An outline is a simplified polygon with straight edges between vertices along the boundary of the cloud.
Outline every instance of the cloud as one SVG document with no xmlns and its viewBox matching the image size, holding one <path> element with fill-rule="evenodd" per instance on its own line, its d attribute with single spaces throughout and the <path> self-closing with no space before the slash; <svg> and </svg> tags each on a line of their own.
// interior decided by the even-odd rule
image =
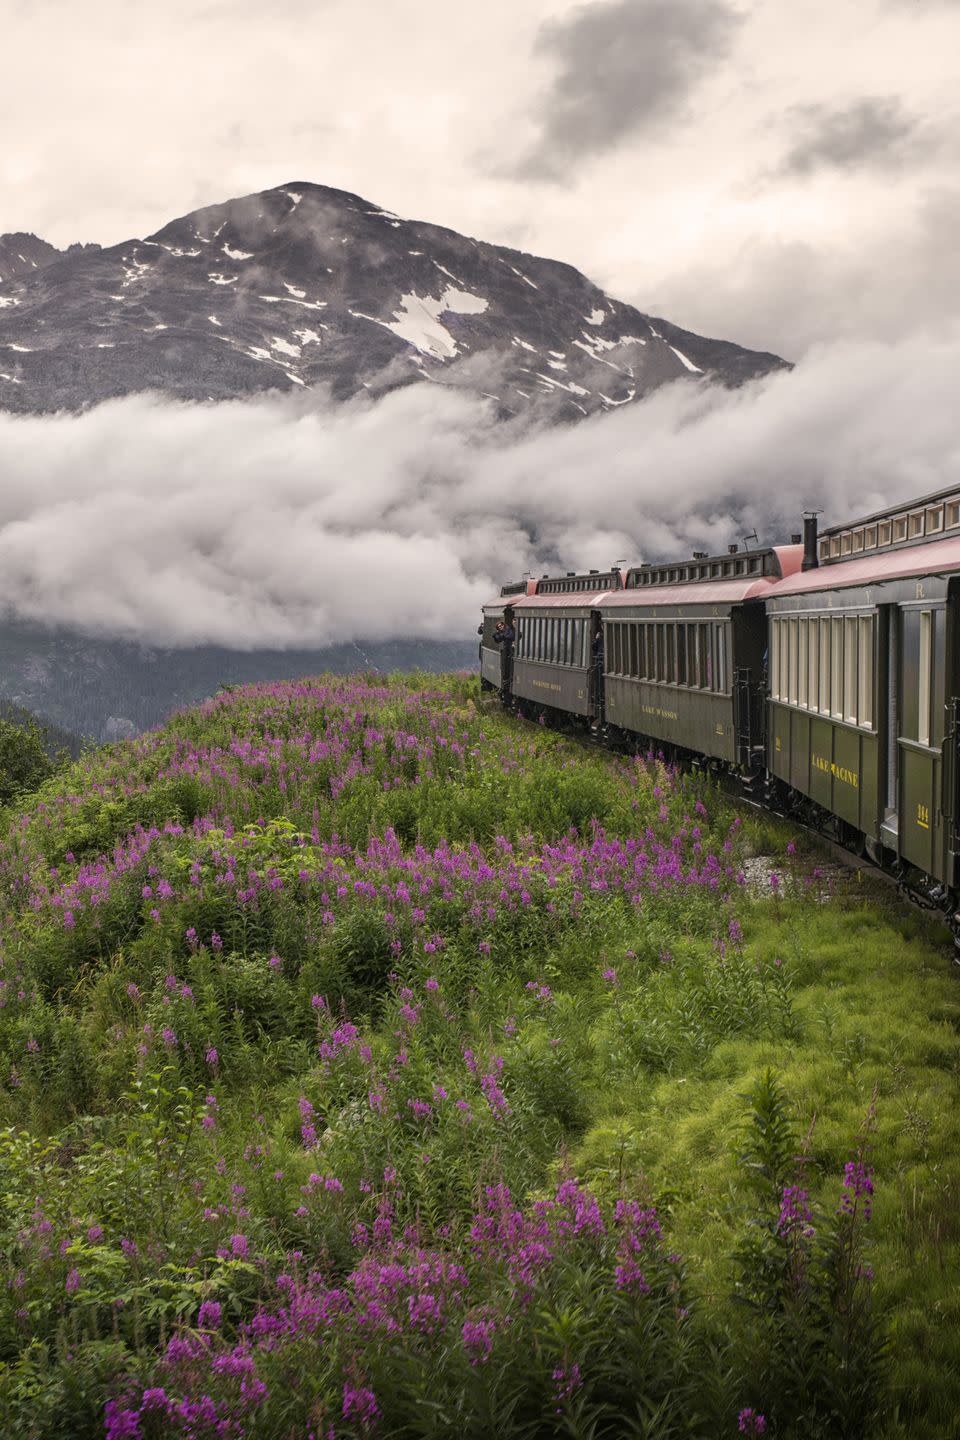
<svg viewBox="0 0 960 1440">
<path fill-rule="evenodd" d="M 845 343 L 813 351 L 797 369 L 735 392 L 676 383 L 637 405 L 569 427 L 524 430 L 495 424 L 489 407 L 464 393 L 423 383 L 366 403 L 334 407 L 308 395 L 191 406 L 142 396 L 112 402 L 78 416 L 0 418 L 0 610 L 22 619 L 161 645 L 314 648 L 338 641 L 470 636 L 481 602 L 524 571 L 563 570 L 719 549 L 756 527 L 764 541 L 784 538 L 805 506 L 821 508 L 832 522 L 957 482 L 960 461 L 954 394 L 960 356 L 960 325 L 936 339 L 916 337 L 898 344 Z"/>
<path fill-rule="evenodd" d="M 809 105 L 792 107 L 787 116 L 788 123 L 795 132 L 795 137 L 780 166 L 781 174 L 805 176 L 824 169 L 852 170 L 873 169 L 896 169 L 906 164 L 923 147 L 917 118 L 909 113 L 897 96 L 865 97 L 846 106 Z"/>
<path fill-rule="evenodd" d="M 669 315 L 673 322 L 701 333 L 724 336 L 745 345 L 774 351 L 795 360 L 812 346 L 837 339 L 894 340 L 922 331 L 942 333 L 957 325 L 960 288 L 960 250 L 955 239 L 960 222 L 960 188 L 930 188 L 907 205 L 898 206 L 898 217 L 871 230 L 869 213 L 849 235 L 810 240 L 804 234 L 775 236 L 758 235 L 731 249 L 720 248 L 693 272 L 683 269 L 661 283 L 649 310 Z"/>
<path fill-rule="evenodd" d="M 519 168 L 519 173 L 553 179 L 570 176 L 570 168 L 588 157 L 598 155 L 643 130 L 655 130 L 684 109 L 690 92 L 705 73 L 717 66 L 728 51 L 740 19 L 722 0 L 608 0 L 575 8 L 568 17 L 543 24 L 535 40 L 534 53 L 558 64 L 556 75 L 542 103 L 539 140 Z"/>
</svg>

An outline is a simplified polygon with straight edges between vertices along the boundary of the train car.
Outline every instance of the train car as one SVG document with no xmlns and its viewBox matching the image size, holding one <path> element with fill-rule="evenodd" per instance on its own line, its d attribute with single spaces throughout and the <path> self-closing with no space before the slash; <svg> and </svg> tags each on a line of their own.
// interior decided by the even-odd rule
<svg viewBox="0 0 960 1440">
<path fill-rule="evenodd" d="M 958 819 L 958 598 L 960 594 L 960 491 L 945 491 L 824 532 L 819 541 L 819 566 L 784 579 L 767 599 L 770 636 L 767 769 L 821 823 L 833 816 L 844 843 L 862 843 L 876 861 L 899 864 L 912 887 L 939 904 L 960 886 Z"/>
<path fill-rule="evenodd" d="M 559 577 L 543 576 L 535 585 L 535 592 L 519 598 L 513 606 L 516 636 L 511 693 L 521 712 L 533 710 L 559 712 L 588 725 L 596 722 L 599 704 L 591 657 L 592 626 L 601 602 L 622 586 L 622 573 L 615 567 L 606 572 L 593 571 Z"/>
<path fill-rule="evenodd" d="M 507 583 L 501 587 L 500 596 L 482 606 L 482 624 L 479 651 L 481 690 L 501 690 L 503 680 L 502 659 L 499 647 L 495 644 L 493 636 L 497 623 L 504 620 L 508 613 L 512 616 L 514 603 L 525 595 L 535 593 L 537 582 L 533 579 L 525 578 L 519 581 Z"/>
<path fill-rule="evenodd" d="M 790 546 L 742 552 L 733 545 L 725 556 L 694 555 L 693 561 L 644 566 L 628 571 L 624 589 L 597 601 L 604 632 L 604 719 L 610 737 L 624 742 L 638 736 L 748 772 L 761 772 L 764 758 L 763 712 L 766 647 L 765 602 L 778 581 L 799 571 L 804 551 L 799 535 Z"/>
</svg>

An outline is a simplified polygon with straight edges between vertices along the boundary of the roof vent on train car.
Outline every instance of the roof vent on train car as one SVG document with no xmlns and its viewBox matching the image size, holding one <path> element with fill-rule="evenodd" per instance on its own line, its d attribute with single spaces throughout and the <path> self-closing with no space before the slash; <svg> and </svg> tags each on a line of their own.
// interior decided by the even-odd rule
<svg viewBox="0 0 960 1440">
<path fill-rule="evenodd" d="M 599 574 L 599 571 L 595 569 L 590 569 L 588 573 L 591 575 L 594 575 Z"/>
<path fill-rule="evenodd" d="M 703 551 L 695 551 L 691 553 L 694 560 L 702 560 L 707 558 L 707 552 Z"/>
<path fill-rule="evenodd" d="M 804 525 L 803 539 L 804 551 L 801 567 L 802 573 L 818 567 L 818 519 L 819 511 L 805 511 L 803 515 Z"/>
<path fill-rule="evenodd" d="M 566 578 L 572 578 L 575 576 L 576 572 L 566 572 Z"/>
<path fill-rule="evenodd" d="M 738 554 L 738 544 L 735 543 L 728 545 L 728 554 L 733 555 Z"/>
<path fill-rule="evenodd" d="M 799 533 L 791 533 L 791 544 L 798 545 L 802 543 L 802 535 Z"/>
</svg>

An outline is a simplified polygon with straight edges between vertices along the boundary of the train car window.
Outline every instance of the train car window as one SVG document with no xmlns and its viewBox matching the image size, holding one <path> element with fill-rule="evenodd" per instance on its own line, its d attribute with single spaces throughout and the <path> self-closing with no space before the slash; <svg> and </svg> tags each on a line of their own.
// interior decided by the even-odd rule
<svg viewBox="0 0 960 1440">
<path fill-rule="evenodd" d="M 688 625 L 681 624 L 676 627 L 677 641 L 677 680 L 680 685 L 693 684 L 692 673 L 688 681 L 688 674 L 692 669 L 692 662 L 688 667 L 688 661 L 690 660 L 689 651 L 692 647 L 692 633 L 695 627 Z"/>
<path fill-rule="evenodd" d="M 654 628 L 654 637 L 655 643 L 653 679 L 659 683 L 665 679 L 665 626 L 661 623 L 657 623 Z"/>
<path fill-rule="evenodd" d="M 946 507 L 946 528 L 954 528 L 960 525 L 960 502 L 950 502 Z"/>
<path fill-rule="evenodd" d="M 864 547 L 864 531 L 861 529 L 853 532 L 852 543 L 852 547 L 853 553 L 859 553 L 863 551 Z"/>
<path fill-rule="evenodd" d="M 882 522 L 879 526 L 878 546 L 884 546 L 890 544 L 892 540 L 892 521 Z"/>
<path fill-rule="evenodd" d="M 927 534 L 939 533 L 943 529 L 944 523 L 944 506 L 938 506 L 930 508 L 926 511 L 926 524 L 925 529 Z"/>
<path fill-rule="evenodd" d="M 770 650 L 769 663 L 770 689 L 772 697 L 776 700 L 780 700 L 780 673 L 779 666 L 781 633 L 779 618 L 772 618 L 770 624 Z"/>
<path fill-rule="evenodd" d="M 798 620 L 798 686 L 797 703 L 802 708 L 807 708 L 808 686 L 808 655 L 810 623 L 806 618 Z"/>
<path fill-rule="evenodd" d="M 665 629 L 666 653 L 666 667 L 665 679 L 668 684 L 676 684 L 676 626 L 666 624 Z"/>
<path fill-rule="evenodd" d="M 819 713 L 826 715 L 830 714 L 831 642 L 830 619 L 824 618 L 819 621 L 819 646 L 820 658 L 819 681 Z"/>
<path fill-rule="evenodd" d="M 843 707 L 843 620 L 839 616 L 831 620 L 831 665 L 830 688 L 830 713 L 835 718 L 842 719 Z"/>
<path fill-rule="evenodd" d="M 878 541 L 878 527 L 874 525 L 866 528 L 865 535 L 865 545 L 867 549 L 876 549 Z"/>
<path fill-rule="evenodd" d="M 873 728 L 874 637 L 875 631 L 874 616 L 866 616 L 859 619 L 859 634 L 858 647 L 859 665 L 858 688 L 858 719 L 861 726 Z"/>
<path fill-rule="evenodd" d="M 858 635 L 858 622 L 856 617 L 847 617 L 844 621 L 844 685 L 843 718 L 849 722 L 857 724 L 857 695 L 858 673 L 857 647 Z"/>
<path fill-rule="evenodd" d="M 907 530 L 908 524 L 907 517 L 897 517 L 893 523 L 893 537 L 895 541 L 904 541 L 907 537 Z"/>
<path fill-rule="evenodd" d="M 841 538 L 841 555 L 846 556 L 851 553 L 852 545 L 852 537 L 850 533 L 845 533 Z"/>
<path fill-rule="evenodd" d="M 924 513 L 921 511 L 910 513 L 908 521 L 908 532 L 911 539 L 918 538 L 924 535 Z"/>
<path fill-rule="evenodd" d="M 819 677 L 819 627 L 816 619 L 811 619 L 806 622 L 808 633 L 808 678 L 807 705 L 809 710 L 816 711 L 819 707 L 818 683 Z"/>
<path fill-rule="evenodd" d="M 629 626 L 630 656 L 629 673 L 632 678 L 637 678 L 640 672 L 639 667 L 639 628 L 636 622 L 631 622 Z"/>
<path fill-rule="evenodd" d="M 788 699 L 790 704 L 796 705 L 798 700 L 798 622 L 792 618 L 789 622 L 788 639 L 789 650 Z"/>
<path fill-rule="evenodd" d="M 931 611 L 922 611 L 920 615 L 920 631 L 918 693 L 918 714 L 917 739 L 922 744 L 929 745 L 931 730 L 930 719 L 931 701 L 931 666 L 933 646 L 933 615 Z"/>
<path fill-rule="evenodd" d="M 716 627 L 716 665 L 715 670 L 717 691 L 725 694 L 727 689 L 726 674 L 726 642 L 727 626 L 719 623 Z"/>
</svg>

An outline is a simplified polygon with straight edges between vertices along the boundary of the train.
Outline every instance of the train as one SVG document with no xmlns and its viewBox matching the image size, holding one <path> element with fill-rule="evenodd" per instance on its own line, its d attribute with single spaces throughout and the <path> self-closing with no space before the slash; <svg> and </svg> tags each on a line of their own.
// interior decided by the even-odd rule
<svg viewBox="0 0 960 1440">
<path fill-rule="evenodd" d="M 789 543 L 760 549 L 733 544 L 719 557 L 696 551 L 690 559 L 510 581 L 483 609 L 479 656 L 481 686 L 523 717 L 578 730 L 613 748 L 662 750 L 668 757 L 729 776 L 751 801 L 798 820 L 890 872 L 912 900 L 942 911 L 960 947 L 960 492 L 945 490 L 826 530 L 811 511 Z M 513 624 L 513 646 L 501 645 L 497 626 Z"/>
</svg>

